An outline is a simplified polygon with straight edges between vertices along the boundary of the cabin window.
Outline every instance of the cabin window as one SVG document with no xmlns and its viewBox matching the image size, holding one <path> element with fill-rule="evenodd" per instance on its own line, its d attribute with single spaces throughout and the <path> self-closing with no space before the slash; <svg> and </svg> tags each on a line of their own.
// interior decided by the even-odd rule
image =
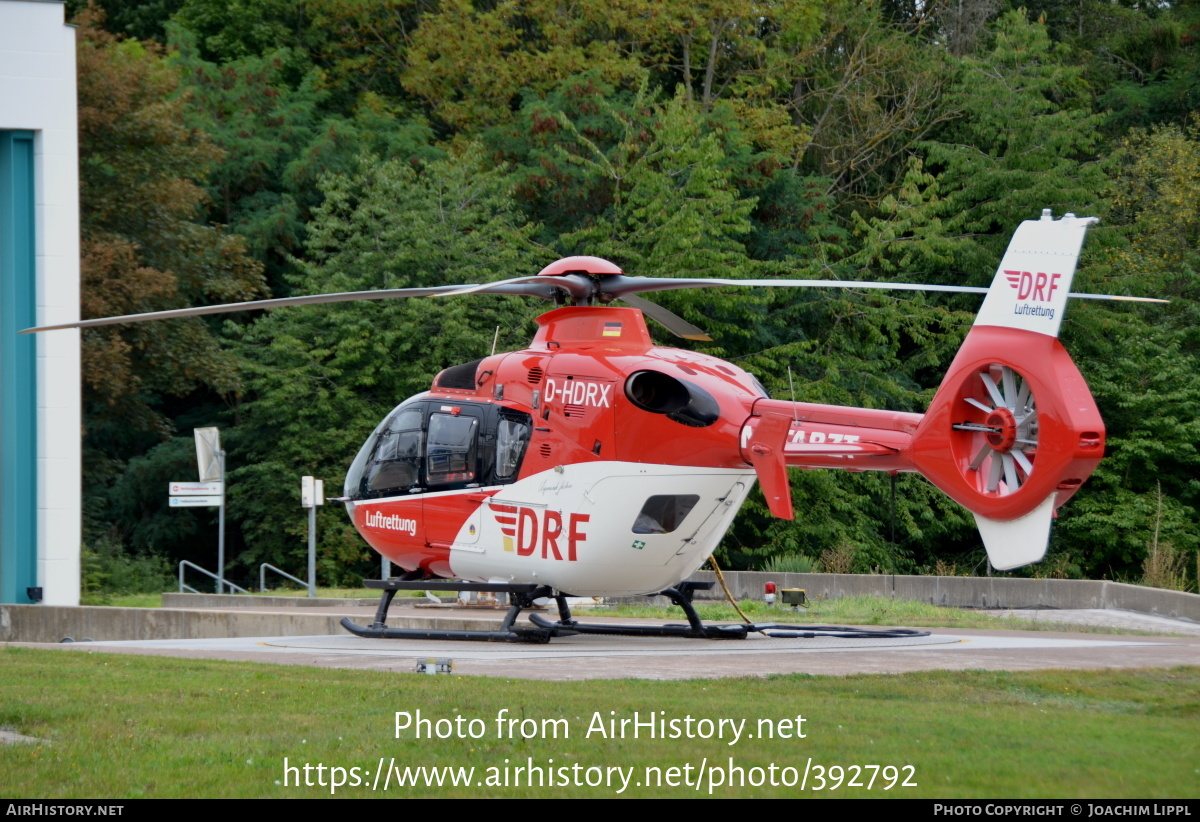
<svg viewBox="0 0 1200 822">
<path fill-rule="evenodd" d="M 471 483 L 476 480 L 478 420 L 474 417 L 435 413 L 430 415 L 429 420 L 426 470 L 429 484 Z"/>
<path fill-rule="evenodd" d="M 529 441 L 531 432 L 529 422 L 501 417 L 497 431 L 496 444 L 497 448 L 495 470 L 497 480 L 512 480 L 519 470 L 524 453 Z"/>
<path fill-rule="evenodd" d="M 635 534 L 660 534 L 673 532 L 680 526 L 699 500 L 699 495 L 656 495 L 648 498 L 641 511 L 636 518 L 632 529 Z"/>
</svg>

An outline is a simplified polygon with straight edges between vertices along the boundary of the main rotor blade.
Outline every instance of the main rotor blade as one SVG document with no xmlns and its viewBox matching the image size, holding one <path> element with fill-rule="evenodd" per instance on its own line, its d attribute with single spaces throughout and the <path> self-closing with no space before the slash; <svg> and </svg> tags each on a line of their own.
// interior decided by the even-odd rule
<svg viewBox="0 0 1200 822">
<path fill-rule="evenodd" d="M 699 328 L 664 307 L 650 301 L 626 293 L 620 299 L 631 306 L 640 310 L 643 314 L 655 320 L 677 336 L 686 339 L 697 341 L 712 341 L 712 338 Z"/>
<path fill-rule="evenodd" d="M 474 283 L 421 288 L 390 289 L 310 295 L 217 305 L 194 307 L 78 321 L 69 323 L 25 329 L 17 333 L 25 334 L 75 328 L 83 329 L 102 326 L 252 310 L 270 309 L 291 306 L 399 298 L 426 297 L 477 289 Z M 532 284 L 528 285 L 497 283 L 484 285 L 488 293 L 518 294 L 553 299 L 554 289 L 548 284 Z"/>
<path fill-rule="evenodd" d="M 634 293 L 692 288 L 736 286 L 747 287 L 794 287 L 855 288 L 924 291 L 940 291 L 987 294 L 988 289 L 979 287 L 930 285 L 903 283 L 889 283 L 865 281 L 798 279 L 745 279 L 705 278 L 668 278 L 616 276 L 604 279 L 603 287 L 604 293 L 623 298 L 626 293 Z"/>
<path fill-rule="evenodd" d="M 390 289 L 312 295 L 187 308 L 103 318 L 24 329 L 21 334 L 76 328 L 82 329 L 109 325 L 291 306 L 399 298 L 444 296 L 481 293 L 533 296 L 549 300 L 564 292 L 573 300 L 586 303 L 601 295 L 609 295 L 623 299 L 640 292 L 726 286 L 848 288 L 984 294 L 989 290 L 981 287 L 834 280 L 661 278 L 612 275 L 569 274 L 565 275 L 539 275 L 509 279 L 491 283 L 450 285 L 425 288 Z M 659 306 L 644 301 L 637 307 L 678 335 L 689 339 L 708 340 L 704 332 Z M 1071 297 L 1102 300 L 1159 303 L 1169 302 L 1161 299 L 1070 292 Z"/>
<path fill-rule="evenodd" d="M 921 284 L 896 282 L 798 279 L 749 279 L 699 278 L 668 278 L 613 276 L 602 280 L 602 292 L 623 298 L 626 293 L 634 293 L 691 288 L 738 286 L 744 287 L 843 288 L 985 294 L 990 290 L 984 287 Z M 1160 303 L 1170 303 L 1163 299 L 1071 292 L 1068 297 L 1084 299 Z"/>
<path fill-rule="evenodd" d="M 502 290 L 510 286 L 532 286 L 550 292 L 557 288 L 565 292 L 576 300 L 589 300 L 599 293 L 594 283 L 585 275 L 535 275 L 524 277 L 512 278 L 495 282 L 463 287 L 457 291 L 432 294 L 427 296 L 449 296 L 453 294 L 492 293 L 515 293 Z"/>
</svg>

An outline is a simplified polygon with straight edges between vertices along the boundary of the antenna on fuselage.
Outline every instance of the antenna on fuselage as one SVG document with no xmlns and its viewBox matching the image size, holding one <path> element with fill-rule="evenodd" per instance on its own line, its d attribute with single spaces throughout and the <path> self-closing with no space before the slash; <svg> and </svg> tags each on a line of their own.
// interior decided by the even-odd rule
<svg viewBox="0 0 1200 822">
<path fill-rule="evenodd" d="M 497 326 L 495 332 L 491 351 L 491 355 L 495 355 L 498 342 L 498 337 L 500 329 L 500 326 Z"/>
<path fill-rule="evenodd" d="M 792 370 L 789 363 L 787 367 L 789 381 L 789 387 L 791 398 L 793 405 L 793 421 L 798 423 L 798 412 L 795 405 L 796 401 L 792 374 Z"/>
</svg>

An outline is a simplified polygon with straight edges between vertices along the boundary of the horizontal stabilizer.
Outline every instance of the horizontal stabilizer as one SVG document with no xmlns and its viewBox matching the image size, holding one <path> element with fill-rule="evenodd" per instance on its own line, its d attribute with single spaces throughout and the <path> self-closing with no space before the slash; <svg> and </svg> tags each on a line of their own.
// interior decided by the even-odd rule
<svg viewBox="0 0 1200 822">
<path fill-rule="evenodd" d="M 1040 505 L 1024 516 L 1008 521 L 993 520 L 976 513 L 975 518 L 991 565 L 998 570 L 1006 570 L 1041 561 L 1044 557 L 1048 546 L 1051 525 L 1055 509 L 1055 494 L 1050 494 Z"/>
</svg>

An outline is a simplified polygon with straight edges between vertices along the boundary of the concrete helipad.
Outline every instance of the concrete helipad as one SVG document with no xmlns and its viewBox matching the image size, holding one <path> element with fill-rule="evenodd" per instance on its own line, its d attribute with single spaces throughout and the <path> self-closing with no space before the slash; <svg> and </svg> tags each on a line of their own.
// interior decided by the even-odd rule
<svg viewBox="0 0 1200 822">
<path fill-rule="evenodd" d="M 679 679 L 793 673 L 821 674 L 890 673 L 929 670 L 1076 668 L 1081 669 L 1200 665 L 1200 637 L 1133 636 L 1027 631 L 932 630 L 930 637 L 895 639 L 775 639 L 754 635 L 744 640 L 699 640 L 667 638 L 579 636 L 559 638 L 543 645 L 452 641 L 362 639 L 351 635 L 120 641 L 41 645 L 78 651 L 128 653 L 405 672 L 414 672 L 418 660 L 435 657 L 453 659 L 455 674 L 550 680 L 609 678 Z"/>
</svg>

